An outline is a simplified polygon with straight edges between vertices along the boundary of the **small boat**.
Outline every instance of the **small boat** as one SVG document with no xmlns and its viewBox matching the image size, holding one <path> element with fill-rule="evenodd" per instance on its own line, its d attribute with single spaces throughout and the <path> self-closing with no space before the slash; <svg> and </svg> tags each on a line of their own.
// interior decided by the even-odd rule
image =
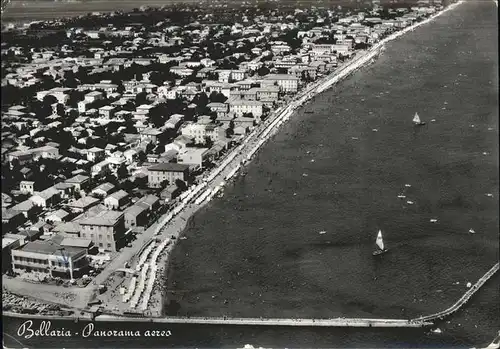
<svg viewBox="0 0 500 349">
<path fill-rule="evenodd" d="M 405 187 L 411 187 L 411 184 L 405 184 Z"/>
<path fill-rule="evenodd" d="M 469 232 L 471 234 L 475 234 L 475 231 L 472 229 L 470 229 Z"/>
<path fill-rule="evenodd" d="M 419 113 L 415 113 L 415 115 L 413 119 L 413 121 L 414 125 L 419 126 L 425 125 L 425 122 L 422 122 L 418 114 Z"/>
<path fill-rule="evenodd" d="M 320 231 L 319 234 L 321 235 L 326 234 L 326 231 Z"/>
<path fill-rule="evenodd" d="M 403 199 L 407 197 L 404 195 L 398 195 L 398 198 Z"/>
<path fill-rule="evenodd" d="M 388 251 L 388 249 L 386 249 L 383 241 L 382 232 L 383 231 L 379 230 L 376 240 L 376 243 L 377 249 L 372 253 L 374 257 L 375 256 L 382 254 Z"/>
<path fill-rule="evenodd" d="M 493 197 L 493 194 L 492 193 L 491 193 L 484 194 L 488 197 Z"/>
<path fill-rule="evenodd" d="M 430 220 L 431 223 L 435 223 L 439 220 L 435 219 L 430 219 Z"/>
<path fill-rule="evenodd" d="M 409 200 L 408 199 L 407 204 L 412 205 L 414 204 L 414 202 Z"/>
</svg>

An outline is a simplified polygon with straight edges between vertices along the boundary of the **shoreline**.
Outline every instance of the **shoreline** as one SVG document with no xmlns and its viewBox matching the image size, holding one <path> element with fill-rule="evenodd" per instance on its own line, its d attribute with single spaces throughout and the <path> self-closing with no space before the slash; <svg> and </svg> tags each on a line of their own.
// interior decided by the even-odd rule
<svg viewBox="0 0 500 349">
<path fill-rule="evenodd" d="M 248 135 L 244 142 L 227 155 L 226 159 L 231 158 L 236 151 L 246 145 L 246 142 L 259 132 L 259 136 L 262 136 L 255 147 L 250 151 L 243 162 L 238 165 L 225 179 L 229 180 L 238 173 L 240 169 L 249 164 L 256 152 L 273 136 L 278 132 L 280 127 L 285 121 L 289 120 L 291 116 L 297 109 L 306 105 L 311 99 L 330 88 L 370 62 L 370 60 L 376 58 L 380 53 L 386 43 L 390 42 L 422 25 L 429 23 L 436 18 L 460 5 L 465 0 L 460 0 L 452 4 L 422 21 L 409 26 L 386 37 L 366 51 L 361 51 L 355 52 L 355 57 L 335 71 L 317 81 L 312 83 L 303 90 L 293 97 L 288 106 L 282 111 L 283 106 L 274 111 L 271 115 L 276 115 L 274 119 L 271 117 L 265 121 L 269 121 L 269 125 L 260 132 L 257 128 Z M 160 301 L 160 304 L 166 305 L 168 299 L 166 295 L 166 281 L 170 264 L 169 254 L 175 246 L 178 241 L 178 237 L 184 234 L 185 229 L 188 223 L 193 219 L 196 212 L 207 204 L 211 200 L 203 200 L 183 222 L 181 231 L 173 242 L 169 247 L 169 251 L 164 255 L 160 256 L 159 264 L 163 261 L 162 267 L 164 280 L 160 288 L 162 289 Z M 164 316 L 164 307 L 158 311 Z M 212 180 L 212 175 L 208 175 L 208 182 Z M 203 192 L 198 197 L 202 197 L 207 192 Z M 168 221 L 164 227 L 167 228 Z M 206 180 L 201 184 L 206 184 Z"/>
</svg>

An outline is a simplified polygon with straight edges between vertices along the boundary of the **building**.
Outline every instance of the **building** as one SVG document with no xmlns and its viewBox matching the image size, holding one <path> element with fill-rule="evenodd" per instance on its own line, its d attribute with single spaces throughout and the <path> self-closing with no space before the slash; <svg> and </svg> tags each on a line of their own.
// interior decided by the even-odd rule
<svg viewBox="0 0 500 349">
<path fill-rule="evenodd" d="M 60 194 L 58 190 L 54 187 L 50 187 L 40 192 L 35 192 L 35 194 L 29 199 L 37 206 L 44 207 L 49 207 L 53 205 L 58 202 L 60 198 Z"/>
<path fill-rule="evenodd" d="M 186 148 L 177 155 L 177 162 L 181 164 L 186 164 L 198 168 L 203 168 L 203 162 L 208 159 L 209 152 L 209 148 Z"/>
<path fill-rule="evenodd" d="M 127 192 L 123 190 L 119 190 L 105 198 L 104 203 L 105 206 L 109 209 L 114 209 L 116 210 L 121 208 L 127 204 L 129 200 L 129 196 Z"/>
<path fill-rule="evenodd" d="M 51 241 L 33 241 L 11 251 L 13 271 L 17 273 L 36 273 L 41 276 L 61 277 L 73 279 L 81 276 L 87 272 L 89 265 L 85 248 L 64 247 Z"/>
<path fill-rule="evenodd" d="M 11 263 L 12 259 L 11 255 L 11 251 L 25 244 L 25 237 L 21 235 L 17 234 L 5 234 L 2 238 L 2 272 L 6 272 L 7 270 L 11 269 Z"/>
<path fill-rule="evenodd" d="M 156 188 L 161 188 L 162 182 L 166 181 L 170 184 L 175 184 L 175 180 L 179 179 L 184 181 L 188 181 L 189 169 L 189 165 L 170 163 L 160 163 L 162 164 L 155 165 L 148 168 L 148 183 L 149 187 Z"/>
<path fill-rule="evenodd" d="M 48 213 L 45 217 L 45 221 L 48 222 L 62 222 L 67 221 L 69 216 L 70 216 L 69 213 L 61 209 L 58 210 L 53 212 Z"/>
<path fill-rule="evenodd" d="M 243 100 L 237 99 L 239 100 L 234 100 L 229 103 L 230 112 L 234 113 L 237 116 L 241 116 L 245 114 L 249 114 L 251 113 L 256 121 L 259 122 L 260 118 L 263 114 L 263 103 L 259 101 L 255 101 Z"/>
<path fill-rule="evenodd" d="M 86 151 L 87 153 L 87 160 L 91 162 L 96 162 L 101 160 L 104 159 L 105 155 L 105 150 L 97 147 L 92 147 Z"/>
<path fill-rule="evenodd" d="M 265 103 L 270 103 L 277 102 L 279 98 L 279 92 L 280 88 L 277 86 L 268 86 L 266 87 L 257 88 L 256 91 L 256 96 L 257 100 L 262 102 Z"/>
<path fill-rule="evenodd" d="M 24 194 L 34 194 L 34 186 L 35 182 L 31 181 L 21 181 L 20 184 L 20 191 Z"/>
<path fill-rule="evenodd" d="M 187 122 L 181 129 L 181 134 L 194 139 L 195 143 L 199 144 L 203 144 L 206 142 L 206 138 L 210 138 L 214 142 L 218 141 L 219 135 L 219 129 L 216 125 L 198 124 L 200 123 Z"/>
<path fill-rule="evenodd" d="M 100 108 L 99 109 L 99 115 L 104 118 L 106 118 L 108 119 L 113 117 L 114 116 L 115 108 L 112 106 L 107 105 L 109 106 L 104 106 Z"/>
<path fill-rule="evenodd" d="M 66 180 L 65 183 L 74 185 L 76 191 L 79 191 L 84 190 L 89 187 L 90 181 L 90 180 L 88 176 L 81 175 L 78 175 Z"/>
<path fill-rule="evenodd" d="M 67 206 L 71 211 L 77 213 L 81 213 L 86 211 L 92 207 L 97 205 L 99 203 L 99 199 L 90 196 L 86 196 L 68 203 Z"/>
<path fill-rule="evenodd" d="M 160 207 L 160 202 L 159 198 L 154 195 L 150 194 L 139 199 L 136 203 L 136 205 L 139 205 L 147 209 L 148 213 L 153 213 L 157 211 Z"/>
<path fill-rule="evenodd" d="M 104 197 L 110 194 L 115 188 L 115 187 L 113 184 L 106 182 L 93 189 L 91 193 L 94 195 L 102 197 Z"/>
<path fill-rule="evenodd" d="M 106 175 L 106 174 L 111 172 L 111 164 L 106 160 L 104 160 L 100 162 L 99 163 L 92 166 L 92 177 L 95 177 L 101 175 Z"/>
<path fill-rule="evenodd" d="M 136 227 L 143 227 L 147 226 L 148 222 L 148 213 L 146 208 L 140 205 L 135 204 L 124 211 L 125 229 L 132 229 Z"/>
<path fill-rule="evenodd" d="M 271 85 L 275 85 L 279 86 L 281 91 L 284 93 L 294 93 L 298 91 L 299 82 L 299 78 L 292 75 L 284 74 L 271 74 L 264 77 L 262 82 L 264 87 Z"/>
<path fill-rule="evenodd" d="M 159 140 L 159 139 L 163 134 L 164 132 L 158 129 L 154 128 L 147 128 L 140 132 L 140 138 L 141 142 L 151 142 L 155 145 Z"/>
<path fill-rule="evenodd" d="M 122 241 L 125 234 L 124 216 L 123 213 L 115 211 L 99 211 L 96 215 L 82 219 L 79 222 L 81 228 L 80 235 L 83 239 L 90 239 L 99 249 L 99 251 L 103 251 L 116 252 L 119 245 Z"/>
</svg>

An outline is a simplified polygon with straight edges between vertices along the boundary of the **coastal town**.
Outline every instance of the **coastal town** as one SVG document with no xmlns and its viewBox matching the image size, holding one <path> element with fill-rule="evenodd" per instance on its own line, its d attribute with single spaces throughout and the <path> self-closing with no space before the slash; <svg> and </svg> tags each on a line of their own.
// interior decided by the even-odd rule
<svg viewBox="0 0 500 349">
<path fill-rule="evenodd" d="M 312 7 L 303 9 L 284 5 L 205 8 L 185 5 L 159 9 L 145 8 L 128 13 L 93 14 L 76 18 L 19 24 L 2 24 L 2 225 L 3 309 L 10 312 L 70 315 L 97 314 L 162 316 L 164 305 L 164 277 L 168 254 L 182 236 L 184 225 L 198 208 L 212 199 L 223 195 L 223 188 L 268 138 L 283 112 L 291 113 L 290 105 L 309 99 L 313 87 L 324 91 L 323 84 L 388 36 L 418 23 L 443 9 L 440 1 L 419 0 L 417 7 L 381 6 L 376 0 L 366 9 Z"/>
</svg>

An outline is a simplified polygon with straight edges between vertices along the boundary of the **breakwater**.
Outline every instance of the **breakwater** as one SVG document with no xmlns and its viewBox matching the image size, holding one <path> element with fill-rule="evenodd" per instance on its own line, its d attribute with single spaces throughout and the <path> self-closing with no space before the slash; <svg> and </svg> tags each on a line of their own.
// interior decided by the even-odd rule
<svg viewBox="0 0 500 349">
<path fill-rule="evenodd" d="M 95 322 L 105 322 L 109 321 L 118 322 L 145 322 L 156 323 L 179 324 L 216 325 L 230 325 L 253 326 L 281 326 L 304 327 L 369 327 L 416 328 L 432 326 L 433 322 L 413 322 L 409 320 L 397 319 L 377 319 L 347 318 L 325 319 L 304 319 L 296 318 L 292 319 L 278 318 L 243 318 L 221 317 L 172 317 L 158 318 L 128 317 L 121 317 L 106 315 L 102 315 L 95 318 Z"/>
</svg>

